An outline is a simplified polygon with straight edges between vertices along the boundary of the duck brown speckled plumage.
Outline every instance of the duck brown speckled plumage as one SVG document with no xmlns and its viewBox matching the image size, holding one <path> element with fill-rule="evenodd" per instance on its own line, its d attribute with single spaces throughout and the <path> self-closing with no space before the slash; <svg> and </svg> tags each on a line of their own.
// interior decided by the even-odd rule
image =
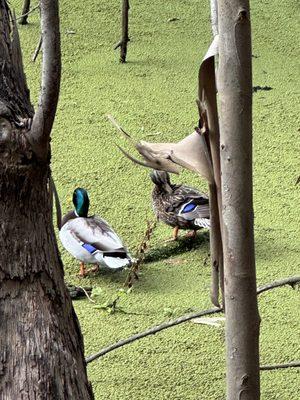
<svg viewBox="0 0 300 400">
<path fill-rule="evenodd" d="M 150 175 L 151 179 L 155 185 L 155 186 L 152 192 L 152 202 L 155 215 L 161 221 L 174 228 L 173 236 L 173 240 L 178 240 L 178 229 L 192 230 L 192 236 L 195 236 L 197 230 L 204 228 L 210 228 L 210 221 L 209 200 L 207 196 L 201 193 L 196 189 L 183 185 L 178 185 L 170 183 L 170 178 L 168 172 L 154 170 Z"/>
</svg>

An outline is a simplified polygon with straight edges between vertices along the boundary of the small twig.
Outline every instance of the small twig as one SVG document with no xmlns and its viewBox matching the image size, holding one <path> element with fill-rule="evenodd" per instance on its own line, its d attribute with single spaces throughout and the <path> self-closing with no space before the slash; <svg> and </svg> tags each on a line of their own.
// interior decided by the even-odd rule
<svg viewBox="0 0 300 400">
<path fill-rule="evenodd" d="M 112 115 L 108 114 L 106 116 L 107 118 L 119 132 L 121 132 L 124 138 L 130 141 L 135 145 L 135 142 L 127 132 L 123 129 Z"/>
<path fill-rule="evenodd" d="M 282 364 L 266 365 L 260 366 L 260 370 L 273 370 L 277 369 L 294 368 L 299 368 L 300 366 L 300 361 L 293 361 L 293 362 Z"/>
<path fill-rule="evenodd" d="M 122 40 L 120 41 L 114 46 L 114 50 L 118 49 L 122 44 Z"/>
<path fill-rule="evenodd" d="M 210 309 L 191 314 L 185 315 L 178 318 L 174 320 L 167 321 L 161 324 L 162 325 L 155 326 L 143 332 L 134 335 L 126 339 L 123 339 L 103 349 L 99 352 L 93 355 L 86 358 L 86 363 L 89 363 L 102 356 L 118 348 L 142 338 L 152 335 L 156 334 L 156 333 L 166 329 L 180 324 L 195 318 L 202 316 L 218 313 L 223 310 L 220 308 L 216 308 L 214 309 Z"/>
<path fill-rule="evenodd" d="M 149 245 L 153 232 L 156 227 L 156 221 L 151 222 L 147 220 L 147 228 L 141 243 L 139 244 L 136 255 L 136 260 L 131 267 L 124 283 L 124 286 L 132 287 L 133 281 L 134 279 L 138 279 L 138 277 L 137 273 L 139 270 L 144 260 L 146 251 L 148 250 Z"/>
<path fill-rule="evenodd" d="M 30 10 L 26 13 L 16 18 L 17 21 L 26 16 L 27 16 L 33 12 L 41 6 L 39 4 L 37 5 Z"/>
<path fill-rule="evenodd" d="M 41 35 L 37 46 L 32 57 L 32 62 L 35 62 L 41 49 L 42 45 L 42 37 Z"/>
<path fill-rule="evenodd" d="M 91 298 L 87 292 L 83 287 L 79 286 L 79 287 L 84 293 L 90 302 L 95 303 L 93 304 L 97 303 L 92 299 Z"/>
<path fill-rule="evenodd" d="M 279 287 L 286 285 L 289 285 L 294 288 L 295 285 L 300 282 L 300 276 L 295 276 L 293 277 L 289 277 L 281 280 L 275 281 L 271 283 L 261 286 L 257 288 L 257 294 L 260 294 L 266 291 L 270 290 L 274 288 Z"/>
</svg>

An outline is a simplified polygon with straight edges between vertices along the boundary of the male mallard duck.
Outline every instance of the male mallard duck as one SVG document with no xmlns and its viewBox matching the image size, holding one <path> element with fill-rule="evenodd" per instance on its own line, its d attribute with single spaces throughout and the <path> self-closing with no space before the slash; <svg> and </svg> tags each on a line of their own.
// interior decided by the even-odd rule
<svg viewBox="0 0 300 400">
<path fill-rule="evenodd" d="M 62 220 L 59 235 L 62 243 L 64 247 L 69 253 L 80 261 L 80 276 L 84 276 L 88 273 L 85 269 L 85 263 L 100 265 L 109 269 L 121 269 L 131 265 L 132 259 L 127 250 L 124 246 L 121 240 L 105 220 L 96 215 L 88 216 L 89 204 L 89 198 L 86 190 L 82 188 L 76 188 L 73 194 L 73 202 L 75 210 L 67 213 Z"/>
<path fill-rule="evenodd" d="M 195 236 L 197 230 L 204 228 L 210 228 L 210 220 L 209 201 L 206 195 L 202 194 L 197 190 L 187 186 L 171 184 L 169 175 L 167 172 L 154 170 L 150 175 L 151 178 L 155 186 L 152 193 L 152 200 L 154 212 L 157 218 L 170 226 L 174 227 L 173 236 L 173 240 L 178 240 L 178 229 L 189 229 L 193 231 L 191 236 Z"/>
</svg>

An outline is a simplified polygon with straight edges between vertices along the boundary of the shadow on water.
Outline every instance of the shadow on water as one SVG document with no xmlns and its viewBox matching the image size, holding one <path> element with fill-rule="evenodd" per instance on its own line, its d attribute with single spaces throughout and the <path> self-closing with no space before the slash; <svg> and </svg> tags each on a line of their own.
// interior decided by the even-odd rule
<svg viewBox="0 0 300 400">
<path fill-rule="evenodd" d="M 159 245 L 155 248 L 151 249 L 145 256 L 144 263 L 148 263 L 162 260 L 182 254 L 186 252 L 194 250 L 200 247 L 205 244 L 209 244 L 209 232 L 208 231 L 204 232 L 198 233 L 197 234 L 196 238 L 191 238 L 183 236 L 178 239 L 179 240 L 175 242 L 163 243 L 160 247 Z M 207 250 L 209 250 L 209 246 L 207 246 Z"/>
</svg>

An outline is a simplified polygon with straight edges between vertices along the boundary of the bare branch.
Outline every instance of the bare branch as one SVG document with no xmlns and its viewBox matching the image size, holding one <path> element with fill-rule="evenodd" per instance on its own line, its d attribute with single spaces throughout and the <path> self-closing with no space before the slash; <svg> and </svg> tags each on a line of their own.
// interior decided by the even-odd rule
<svg viewBox="0 0 300 400">
<path fill-rule="evenodd" d="M 55 116 L 59 95 L 61 71 L 61 57 L 60 42 L 59 19 L 58 0 L 40 0 L 41 16 L 41 22 L 43 55 L 42 78 L 40 96 L 37 110 L 34 116 L 31 130 L 28 134 L 28 138 L 37 156 L 41 159 L 47 159 L 49 148 L 49 139 Z"/>
<path fill-rule="evenodd" d="M 281 364 L 267 365 L 260 366 L 260 370 L 273 370 L 277 369 L 294 368 L 299 368 L 300 366 L 300 361 L 293 361 L 293 362 Z"/>
<path fill-rule="evenodd" d="M 120 41 L 115 45 L 114 50 L 116 50 L 122 45 L 122 41 Z"/>
<path fill-rule="evenodd" d="M 37 46 L 32 57 L 32 62 L 35 62 L 41 49 L 42 45 L 42 37 L 41 35 Z"/>
<path fill-rule="evenodd" d="M 211 309 L 203 310 L 195 313 L 189 314 L 184 315 L 176 319 L 167 321 L 159 325 L 150 328 L 143 332 L 134 335 L 129 337 L 130 338 L 123 339 L 115 343 L 104 348 L 97 353 L 86 358 L 86 363 L 91 362 L 112 351 L 119 348 L 150 335 L 153 335 L 161 331 L 180 324 L 196 318 L 208 315 L 219 313 L 223 311 L 223 308 L 219 307 Z M 259 295 L 262 287 L 266 288 L 265 291 L 273 289 L 286 284 L 291 284 L 289 280 L 294 279 L 297 277 L 292 278 L 287 278 L 280 281 L 276 281 L 267 285 L 257 288 L 257 294 Z M 276 284 L 281 281 L 281 285 Z M 300 278 L 298 276 L 298 282 Z"/>
<path fill-rule="evenodd" d="M 300 276 L 293 276 L 295 277 L 291 277 L 285 278 L 281 280 L 275 281 L 271 283 L 258 287 L 257 292 L 257 294 L 260 294 L 266 291 L 270 290 L 274 288 L 280 287 L 285 285 L 289 285 L 292 287 L 293 287 L 298 283 L 300 282 Z"/>
<path fill-rule="evenodd" d="M 130 343 L 148 336 L 153 335 L 161 331 L 166 329 L 180 324 L 198 317 L 214 314 L 221 312 L 223 310 L 220 308 L 213 308 L 215 309 L 210 309 L 191 314 L 184 315 L 174 320 L 167 321 L 159 325 L 153 327 L 143 332 L 134 335 L 126 339 L 123 339 L 103 349 L 99 352 L 93 355 L 86 358 L 86 363 L 89 363 L 102 356 L 118 348 Z"/>
<path fill-rule="evenodd" d="M 28 15 L 32 13 L 39 8 L 39 4 L 34 7 L 33 8 L 29 10 L 30 4 L 30 0 L 25 0 L 24 2 L 23 11 L 22 15 L 16 18 L 16 20 L 20 20 L 18 24 L 25 25 L 28 23 L 27 20 Z"/>
</svg>

